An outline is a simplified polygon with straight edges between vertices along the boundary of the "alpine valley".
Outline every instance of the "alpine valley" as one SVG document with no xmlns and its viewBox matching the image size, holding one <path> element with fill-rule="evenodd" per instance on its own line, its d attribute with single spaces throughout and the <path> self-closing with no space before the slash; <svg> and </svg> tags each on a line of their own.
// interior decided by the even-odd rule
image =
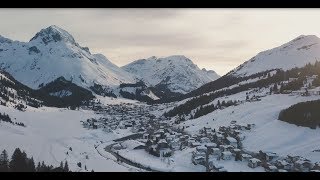
<svg viewBox="0 0 320 180">
<path fill-rule="evenodd" d="M 53 25 L 39 31 L 29 42 L 13 41 L 0 35 L 0 151 L 0 171 L 64 171 L 83 172 L 100 171 L 143 172 L 147 171 L 158 172 L 313 172 L 320 172 L 320 39 L 314 35 L 302 35 L 280 46 L 261 52 L 221 77 L 213 70 L 200 69 L 192 60 L 183 55 L 174 55 L 166 57 L 152 57 L 136 60 L 120 68 L 103 55 L 91 53 L 89 49 L 78 44 L 71 34 L 57 26 Z"/>
</svg>

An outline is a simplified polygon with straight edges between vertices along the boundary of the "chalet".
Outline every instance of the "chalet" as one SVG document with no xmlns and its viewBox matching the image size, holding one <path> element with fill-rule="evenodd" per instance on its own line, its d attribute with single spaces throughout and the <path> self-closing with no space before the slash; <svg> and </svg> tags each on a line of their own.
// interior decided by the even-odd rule
<svg viewBox="0 0 320 180">
<path fill-rule="evenodd" d="M 221 156 L 221 150 L 218 148 L 212 148 L 211 151 L 213 156 Z"/>
<path fill-rule="evenodd" d="M 84 128 L 90 128 L 90 123 L 88 122 L 83 122 L 82 124 Z"/>
<path fill-rule="evenodd" d="M 145 128 L 144 127 L 140 127 L 139 129 L 138 127 L 138 132 L 141 132 L 139 133 L 144 132 L 145 132 Z"/>
<path fill-rule="evenodd" d="M 278 170 L 279 169 L 275 166 L 272 165 L 268 166 L 265 168 L 266 172 L 277 172 Z"/>
<path fill-rule="evenodd" d="M 165 138 L 169 144 L 171 142 L 175 139 L 173 137 L 168 136 Z"/>
<path fill-rule="evenodd" d="M 216 133 L 215 138 L 216 136 L 217 141 L 222 142 L 224 138 L 222 134 Z"/>
<path fill-rule="evenodd" d="M 299 160 L 300 158 L 300 156 L 292 156 L 288 155 L 286 159 L 288 161 L 286 162 L 293 163 Z"/>
<path fill-rule="evenodd" d="M 143 139 L 148 139 L 149 138 L 149 134 L 145 133 L 144 135 L 143 133 Z"/>
<path fill-rule="evenodd" d="M 174 140 L 170 142 L 170 145 L 173 150 L 179 150 L 181 145 L 181 142 L 177 141 L 178 140 Z"/>
<path fill-rule="evenodd" d="M 320 170 L 320 162 L 319 162 L 315 163 L 313 170 L 314 169 Z"/>
<path fill-rule="evenodd" d="M 234 146 L 230 145 L 225 145 L 225 151 L 230 151 L 230 152 L 234 150 L 236 148 Z"/>
<path fill-rule="evenodd" d="M 240 127 L 238 129 L 243 131 L 247 129 L 247 126 L 243 125 L 240 125 Z"/>
<path fill-rule="evenodd" d="M 301 172 L 307 172 L 311 170 L 309 169 L 312 169 L 314 165 L 308 160 L 299 160 L 295 162 L 294 165 L 297 170 Z"/>
<path fill-rule="evenodd" d="M 206 132 L 213 130 L 210 128 L 212 127 L 207 126 L 202 129 Z"/>
<path fill-rule="evenodd" d="M 244 140 L 246 136 L 242 134 L 238 134 L 236 137 L 238 140 L 243 141 Z"/>
<path fill-rule="evenodd" d="M 253 128 L 255 128 L 255 124 L 253 123 L 251 124 L 247 124 L 248 127 L 252 129 Z"/>
<path fill-rule="evenodd" d="M 192 144 L 196 142 L 196 140 L 192 138 L 191 137 L 188 141 L 188 145 L 189 147 L 193 147 Z"/>
<path fill-rule="evenodd" d="M 98 128 L 96 124 L 92 123 L 91 125 L 93 129 L 97 129 Z"/>
<path fill-rule="evenodd" d="M 124 124 L 124 125 L 126 128 L 134 126 L 132 124 L 132 123 L 127 122 L 127 123 Z"/>
<path fill-rule="evenodd" d="M 221 152 L 225 151 L 226 149 L 226 145 L 222 144 L 218 146 L 220 147 L 219 148 Z"/>
<path fill-rule="evenodd" d="M 219 131 L 224 132 L 228 129 L 224 126 L 220 126 L 219 129 Z"/>
<path fill-rule="evenodd" d="M 283 169 L 288 170 L 292 169 L 292 164 L 291 164 L 285 160 L 277 160 L 275 163 L 275 164 L 279 169 Z"/>
<path fill-rule="evenodd" d="M 168 148 L 161 148 L 163 149 L 159 148 L 161 149 L 157 149 L 159 153 L 159 156 L 162 157 L 170 157 L 172 154 L 172 150 Z"/>
<path fill-rule="evenodd" d="M 159 129 L 159 133 L 162 135 L 164 135 L 164 129 Z"/>
<path fill-rule="evenodd" d="M 195 147 L 200 146 L 202 145 L 198 142 L 193 142 L 192 144 L 191 142 L 191 147 Z"/>
<path fill-rule="evenodd" d="M 227 138 L 227 143 L 232 146 L 235 147 L 237 147 L 237 140 L 235 138 L 231 137 L 227 137 L 226 140 Z"/>
<path fill-rule="evenodd" d="M 240 156 L 241 150 L 242 149 L 238 149 L 236 148 L 231 151 L 234 156 L 237 154 L 239 154 Z"/>
<path fill-rule="evenodd" d="M 271 152 L 267 152 L 259 151 L 259 157 L 264 160 L 269 161 L 271 161 L 277 158 L 279 156 L 275 153 Z"/>
<path fill-rule="evenodd" d="M 176 133 L 176 137 L 178 138 L 183 134 L 180 133 Z"/>
<path fill-rule="evenodd" d="M 222 152 L 222 159 L 225 160 L 230 160 L 232 156 L 232 153 L 229 151 L 224 151 L 226 152 Z"/>
<path fill-rule="evenodd" d="M 114 145 L 111 147 L 115 150 L 120 150 L 124 148 L 118 143 Z"/>
<path fill-rule="evenodd" d="M 180 136 L 182 137 L 179 137 L 179 141 L 183 142 L 187 140 L 186 139 L 184 136 Z"/>
<path fill-rule="evenodd" d="M 207 152 L 207 148 L 204 146 L 197 146 L 196 149 L 197 152 L 202 153 L 206 153 Z"/>
<path fill-rule="evenodd" d="M 161 137 L 161 135 L 159 134 L 155 134 L 154 136 L 156 139 L 156 141 L 159 141 Z"/>
<path fill-rule="evenodd" d="M 193 134 L 191 137 L 191 138 L 196 139 L 198 138 L 198 135 L 197 134 Z"/>
<path fill-rule="evenodd" d="M 223 165 L 217 163 L 215 159 L 210 158 L 208 161 L 208 165 L 210 169 L 218 170 L 224 168 L 224 166 L 221 166 Z"/>
<path fill-rule="evenodd" d="M 202 137 L 200 140 L 201 143 L 210 143 L 211 142 L 209 138 L 207 137 Z"/>
<path fill-rule="evenodd" d="M 205 143 L 205 147 L 208 148 L 212 148 L 210 149 L 217 147 L 217 144 L 215 143 Z"/>
<path fill-rule="evenodd" d="M 167 125 L 167 122 L 161 121 L 158 123 L 160 124 L 160 128 L 164 128 L 165 125 Z M 159 119 L 164 120 L 166 119 L 163 119 L 163 117 Z"/>
<path fill-rule="evenodd" d="M 205 157 L 201 156 L 196 156 L 192 158 L 192 160 L 193 164 L 197 165 L 198 164 L 204 165 L 205 163 Z"/>
<path fill-rule="evenodd" d="M 167 132 L 163 135 L 166 137 L 170 137 L 171 136 L 169 132 Z M 174 136 L 173 135 L 173 137 L 174 137 Z"/>
<path fill-rule="evenodd" d="M 249 158 L 248 166 L 251 168 L 255 168 L 261 165 L 261 161 L 260 160 L 255 158 L 251 158 L 250 160 Z"/>
<path fill-rule="evenodd" d="M 189 140 L 189 135 L 184 135 L 183 137 L 187 140 L 188 138 Z"/>
<path fill-rule="evenodd" d="M 238 135 L 242 132 L 241 131 L 237 129 L 235 130 L 234 131 L 234 135 Z"/>
<path fill-rule="evenodd" d="M 104 127 L 103 130 L 104 132 L 108 133 L 112 132 L 112 129 L 109 127 Z"/>
<path fill-rule="evenodd" d="M 168 142 L 171 141 L 175 140 L 175 138 L 176 140 L 175 135 L 172 135 L 168 134 L 170 135 L 165 135 L 166 138 L 165 138 Z"/>
</svg>

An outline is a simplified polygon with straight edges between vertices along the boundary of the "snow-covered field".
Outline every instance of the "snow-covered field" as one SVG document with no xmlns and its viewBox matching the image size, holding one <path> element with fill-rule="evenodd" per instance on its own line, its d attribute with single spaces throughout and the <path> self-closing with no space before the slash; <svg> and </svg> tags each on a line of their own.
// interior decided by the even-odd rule
<svg viewBox="0 0 320 180">
<path fill-rule="evenodd" d="M 164 158 L 162 159 L 160 158 L 147 153 L 146 151 L 142 149 L 136 150 L 127 149 L 119 150 L 119 154 L 127 159 L 145 166 L 158 171 L 171 172 L 201 172 L 205 171 L 205 167 L 201 165 L 195 165 L 191 163 L 191 160 L 192 152 L 194 149 L 193 147 L 192 149 L 188 149 L 180 151 L 177 151 L 172 157 L 168 158 Z M 174 161 L 170 161 L 171 158 Z"/>
<path fill-rule="evenodd" d="M 84 121 L 89 118 L 98 116 L 91 111 L 80 110 L 80 111 L 52 108 L 47 108 L 34 109 L 29 107 L 25 113 L 8 107 L 0 106 L 0 113 L 4 112 L 10 116 L 13 121 L 22 122 L 26 125 L 26 127 L 16 126 L 3 122 L 0 123 L 0 150 L 6 149 L 10 154 L 18 147 L 26 152 L 29 156 L 33 156 L 36 162 L 40 161 L 44 161 L 57 167 L 61 161 L 67 160 L 72 171 L 84 171 L 84 166 L 86 166 L 89 172 L 93 169 L 95 171 L 129 171 L 130 169 L 116 163 L 115 161 L 101 157 L 94 147 L 102 142 L 107 142 L 127 134 L 123 132 L 105 134 L 102 130 L 88 130 L 82 127 L 80 120 Z M 78 162 L 82 162 L 82 170 L 76 166 Z M 72 151 L 68 149 L 71 147 Z"/>
<path fill-rule="evenodd" d="M 261 101 L 249 102 L 236 106 L 232 106 L 222 110 L 217 110 L 209 114 L 196 119 L 188 121 L 180 125 L 190 126 L 185 130 L 191 134 L 197 133 L 199 129 L 208 126 L 216 129 L 220 126 L 225 126 L 230 125 L 230 122 L 234 120 L 239 124 L 253 123 L 257 126 L 249 132 L 245 132 L 246 137 L 243 143 L 245 149 L 258 152 L 259 150 L 272 151 L 284 156 L 290 154 L 303 156 L 315 162 L 320 161 L 320 152 L 312 152 L 313 150 L 320 149 L 320 133 L 319 128 L 314 130 L 306 127 L 301 127 L 278 120 L 278 115 L 281 110 L 299 102 L 311 100 L 320 99 L 320 96 L 311 96 L 307 97 L 283 95 L 272 95 L 270 96 L 263 97 Z M 244 92 L 237 95 L 241 96 Z"/>
</svg>

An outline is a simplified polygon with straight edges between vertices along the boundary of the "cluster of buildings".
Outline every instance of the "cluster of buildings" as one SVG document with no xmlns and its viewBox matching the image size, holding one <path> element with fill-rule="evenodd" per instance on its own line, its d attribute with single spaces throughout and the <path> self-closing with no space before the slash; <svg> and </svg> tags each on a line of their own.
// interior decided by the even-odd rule
<svg viewBox="0 0 320 180">
<path fill-rule="evenodd" d="M 300 90 L 293 91 L 291 90 L 285 90 L 284 93 L 289 94 L 293 95 L 292 96 L 296 95 L 305 96 L 316 95 L 320 95 L 320 87 L 316 87 L 313 85 L 313 81 L 318 78 L 318 75 L 313 75 L 311 76 L 306 76 L 306 78 L 303 82 L 303 85 Z M 298 78 L 289 78 L 289 80 L 288 81 L 284 81 L 284 84 L 287 84 L 294 81 L 298 80 Z"/>
<path fill-rule="evenodd" d="M 203 127 L 195 137 L 196 140 L 191 147 L 195 147 L 192 158 L 192 163 L 202 165 L 206 167 L 207 171 L 216 172 L 227 171 L 218 161 L 228 161 L 226 160 L 241 161 L 247 163 L 247 167 L 254 168 L 261 167 L 268 172 L 308 172 L 312 171 L 317 172 L 320 170 L 320 163 L 313 163 L 309 160 L 298 156 L 279 157 L 275 152 L 266 152 L 262 151 L 256 152 L 250 152 L 243 149 L 241 141 L 245 139 L 245 136 L 240 132 L 245 131 L 249 131 L 256 126 L 255 124 L 239 125 L 235 124 L 237 121 L 232 121 L 230 125 L 226 127 L 224 126 L 219 127 L 219 130 L 212 129 L 209 127 Z"/>
<path fill-rule="evenodd" d="M 112 130 L 121 129 L 130 129 L 134 133 L 142 133 L 146 131 L 146 129 L 149 125 L 149 121 L 155 118 L 155 116 L 149 113 L 152 106 L 131 104 L 127 103 L 123 103 L 112 105 L 104 105 L 98 102 L 95 102 L 90 104 L 87 108 L 90 108 L 94 110 L 96 114 L 100 114 L 105 115 L 98 119 L 91 118 L 84 122 L 82 122 L 83 127 L 90 129 L 102 129 L 106 132 L 112 132 Z"/>
<path fill-rule="evenodd" d="M 276 153 L 260 151 L 258 152 L 251 152 L 243 149 L 242 142 L 245 138 L 244 132 L 249 131 L 255 128 L 255 124 L 247 124 L 239 125 L 236 121 L 232 121 L 228 126 L 221 126 L 217 129 L 213 129 L 209 126 L 201 128 L 197 134 L 189 135 L 184 132 L 184 127 L 175 127 L 173 121 L 164 117 L 156 117 L 149 113 L 156 107 L 150 106 L 141 106 L 130 104 L 126 104 L 107 106 L 100 105 L 94 105 L 97 113 L 103 113 L 106 115 L 98 119 L 89 119 L 82 124 L 86 128 L 96 129 L 101 128 L 106 132 L 111 132 L 116 129 L 128 129 L 132 132 L 141 135 L 135 139 L 139 142 L 139 149 L 144 149 L 148 153 L 158 157 L 171 157 L 175 151 L 182 150 L 188 148 L 194 148 L 192 155 L 191 162 L 196 165 L 199 164 L 205 166 L 207 171 L 212 172 L 222 172 L 226 170 L 220 161 L 238 161 L 247 164 L 248 167 L 253 168 L 261 167 L 268 172 L 308 172 L 312 171 L 316 172 L 320 172 L 320 163 L 313 163 L 309 160 L 298 156 L 279 157 Z M 124 148 L 120 144 L 116 144 L 113 148 L 117 150 Z"/>
<path fill-rule="evenodd" d="M 155 121 L 147 131 L 147 133 L 143 134 L 143 139 L 145 143 L 145 150 L 149 153 L 158 157 L 170 157 L 173 153 L 176 150 L 185 148 L 187 145 L 187 140 L 190 136 L 183 133 L 182 134 L 182 130 L 175 129 L 171 128 L 172 126 L 173 125 L 169 121 L 162 119 L 163 120 Z"/>
</svg>

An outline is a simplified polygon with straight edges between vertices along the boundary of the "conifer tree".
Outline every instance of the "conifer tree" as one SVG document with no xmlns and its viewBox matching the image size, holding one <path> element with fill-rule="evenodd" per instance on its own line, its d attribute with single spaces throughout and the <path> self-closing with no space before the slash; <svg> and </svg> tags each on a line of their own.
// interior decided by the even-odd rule
<svg viewBox="0 0 320 180">
<path fill-rule="evenodd" d="M 41 163 L 39 161 L 36 169 L 37 172 L 41 172 L 42 168 L 41 170 Z"/>
<path fill-rule="evenodd" d="M 69 169 L 67 161 L 66 160 L 63 170 L 64 168 L 64 172 L 69 172 Z"/>
<path fill-rule="evenodd" d="M 6 151 L 7 150 L 3 150 L 0 156 L 0 172 L 8 172 L 9 170 L 9 164 L 8 155 Z"/>
<path fill-rule="evenodd" d="M 35 163 L 33 157 L 30 158 L 32 159 L 28 159 L 28 172 L 36 172 Z"/>
<path fill-rule="evenodd" d="M 10 164 L 9 162 L 10 171 L 15 172 L 23 172 L 25 169 L 23 165 L 25 164 L 21 150 L 18 148 L 16 148 L 11 158 Z"/>
</svg>

